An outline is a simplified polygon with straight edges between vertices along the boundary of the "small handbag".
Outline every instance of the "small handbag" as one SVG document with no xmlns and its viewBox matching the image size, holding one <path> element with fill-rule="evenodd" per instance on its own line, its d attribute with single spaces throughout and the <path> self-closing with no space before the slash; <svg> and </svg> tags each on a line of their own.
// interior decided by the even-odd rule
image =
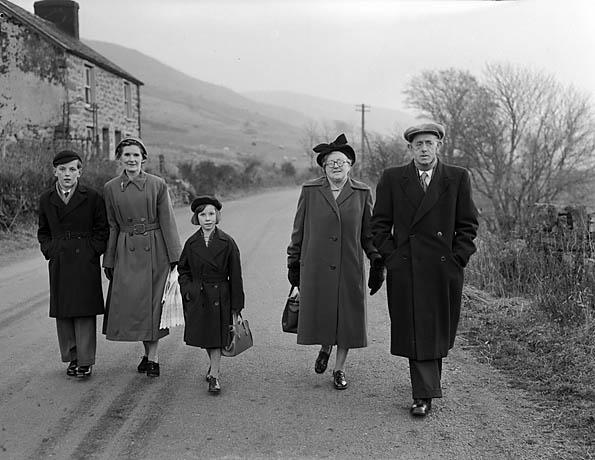
<svg viewBox="0 0 595 460">
<path fill-rule="evenodd" d="M 162 308 L 160 322 L 160 329 L 165 329 L 181 325 L 184 325 L 184 317 L 182 299 L 178 278 L 178 272 L 176 267 L 169 274 L 166 283 L 162 300 Z"/>
<path fill-rule="evenodd" d="M 282 331 L 290 333 L 297 333 L 298 322 L 299 312 L 299 291 L 297 287 L 291 287 L 288 297 L 286 301 L 282 316 Z"/>
<path fill-rule="evenodd" d="M 232 324 L 229 326 L 230 330 L 230 341 L 228 345 L 222 349 L 222 355 L 228 357 L 234 357 L 253 346 L 253 338 L 248 321 L 243 319 L 240 314 L 233 314 Z"/>
</svg>

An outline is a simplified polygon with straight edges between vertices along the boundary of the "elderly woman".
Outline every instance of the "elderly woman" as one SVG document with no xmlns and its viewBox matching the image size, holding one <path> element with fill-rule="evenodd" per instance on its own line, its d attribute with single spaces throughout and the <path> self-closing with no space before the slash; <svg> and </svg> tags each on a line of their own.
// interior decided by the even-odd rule
<svg viewBox="0 0 595 460">
<path fill-rule="evenodd" d="M 147 150 L 141 139 L 129 137 L 122 140 L 116 148 L 116 159 L 120 161 L 124 172 L 105 184 L 104 193 L 110 232 L 107 248 L 103 260 L 106 276 L 111 280 L 103 329 L 108 340 L 121 341 L 143 341 L 144 355 L 136 370 L 151 377 L 159 376 L 158 341 L 169 333 L 168 329 L 160 330 L 161 302 L 165 285 L 169 272 L 178 262 L 181 250 L 181 246 L 166 184 L 163 179 L 145 172 L 141 167 L 147 158 Z"/>
<path fill-rule="evenodd" d="M 290 244 L 288 248 L 288 278 L 292 286 L 299 286 L 300 302 L 297 343 L 306 345 L 319 344 L 321 348 L 315 363 L 315 373 L 325 373 L 333 345 L 337 346 L 336 360 L 333 375 L 335 389 L 342 390 L 348 387 L 344 369 L 346 359 L 349 349 L 367 346 L 364 276 L 364 251 L 371 263 L 369 286 L 373 295 L 385 280 L 381 258 L 372 243 L 370 228 L 372 201 L 370 189 L 367 185 L 350 177 L 350 170 L 356 159 L 354 150 L 347 142 L 346 136 L 342 134 L 331 144 L 319 144 L 313 149 L 318 155 L 316 161 L 323 169 L 324 175 L 303 185 L 298 202 Z"/>
</svg>

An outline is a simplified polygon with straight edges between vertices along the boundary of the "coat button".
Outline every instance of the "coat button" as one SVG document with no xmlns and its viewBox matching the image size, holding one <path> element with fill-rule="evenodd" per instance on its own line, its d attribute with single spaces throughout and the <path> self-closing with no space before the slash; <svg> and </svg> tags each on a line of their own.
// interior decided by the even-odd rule
<svg viewBox="0 0 595 460">
<path fill-rule="evenodd" d="M 213 286 L 214 289 L 218 289 L 218 285 L 216 284 L 214 285 Z"/>
<path fill-rule="evenodd" d="M 126 219 L 129 221 L 127 222 L 132 222 L 133 219 L 131 218 Z"/>
<path fill-rule="evenodd" d="M 144 251 L 149 251 L 150 249 L 149 245 L 148 247 L 147 245 L 144 249 L 146 250 Z"/>
<path fill-rule="evenodd" d="M 443 262 L 445 262 L 446 261 L 446 257 L 445 256 L 441 256 L 440 260 Z"/>
<path fill-rule="evenodd" d="M 145 222 L 146 219 L 144 217 L 140 219 L 142 221 L 140 222 Z"/>
<path fill-rule="evenodd" d="M 331 236 L 330 238 L 332 241 L 336 241 L 339 239 L 335 236 Z"/>
<path fill-rule="evenodd" d="M 77 248 L 75 250 L 76 255 L 77 254 L 81 251 Z"/>
<path fill-rule="evenodd" d="M 414 238 L 417 236 L 414 234 L 410 234 L 409 236 L 410 238 Z"/>
<path fill-rule="evenodd" d="M 216 301 L 212 304 L 216 307 L 220 306 L 219 305 L 219 302 L 217 301 Z"/>
<path fill-rule="evenodd" d="M 330 270 L 335 270 L 336 268 L 336 266 L 335 265 L 331 265 L 329 266 Z"/>
<path fill-rule="evenodd" d="M 130 251 L 134 251 L 135 249 L 135 247 L 130 247 Z"/>
<path fill-rule="evenodd" d="M 437 234 L 438 237 L 442 237 L 443 236 L 442 232 L 438 231 Z"/>
</svg>

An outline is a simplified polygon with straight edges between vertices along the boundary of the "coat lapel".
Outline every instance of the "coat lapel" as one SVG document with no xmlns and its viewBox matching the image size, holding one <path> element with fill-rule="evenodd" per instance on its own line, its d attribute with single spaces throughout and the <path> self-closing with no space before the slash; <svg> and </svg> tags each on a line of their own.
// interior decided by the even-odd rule
<svg viewBox="0 0 595 460">
<path fill-rule="evenodd" d="M 335 201 L 336 201 L 337 207 L 341 206 L 354 192 L 351 181 L 352 180 L 348 179 L 339 195 Z M 331 193 L 332 196 L 332 191 Z M 330 191 L 330 187 L 329 190 Z"/>
<path fill-rule="evenodd" d="M 417 210 L 411 225 L 415 225 L 437 202 L 442 194 L 449 188 L 449 178 L 445 173 L 442 163 L 438 161 L 429 185 L 425 193 L 422 198 L 421 202 Z M 419 188 L 421 191 L 421 184 Z"/>
<path fill-rule="evenodd" d="M 324 184 L 320 187 L 320 191 L 329 205 L 334 211 L 338 218 L 340 218 L 339 208 L 337 202 L 334 197 L 331 191 L 330 192 L 330 187 L 328 182 L 325 178 Z"/>
<path fill-rule="evenodd" d="M 405 194 L 413 204 L 416 209 L 419 207 L 424 197 L 424 193 L 422 189 L 418 178 L 417 171 L 413 161 L 404 170 L 401 185 Z"/>
<path fill-rule="evenodd" d="M 66 216 L 72 212 L 87 200 L 87 189 L 79 183 L 76 188 L 72 197 L 66 205 L 61 213 L 60 218 L 62 219 Z M 58 196 L 58 200 L 63 201 L 59 198 Z"/>
<path fill-rule="evenodd" d="M 214 234 L 208 246 L 205 243 L 202 231 L 199 231 L 195 240 L 192 245 L 193 249 L 203 261 L 217 269 L 221 268 L 217 262 L 217 258 L 226 247 L 225 239 L 223 239 L 217 229 L 214 229 L 215 234 Z"/>
</svg>

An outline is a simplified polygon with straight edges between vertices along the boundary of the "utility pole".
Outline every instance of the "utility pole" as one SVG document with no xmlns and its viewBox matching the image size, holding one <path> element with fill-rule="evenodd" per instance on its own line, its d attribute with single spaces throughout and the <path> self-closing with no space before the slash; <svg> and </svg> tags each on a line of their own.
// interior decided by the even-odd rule
<svg viewBox="0 0 595 460">
<path fill-rule="evenodd" d="M 365 145 L 364 143 L 366 139 L 365 130 L 365 113 L 370 111 L 370 107 L 364 104 L 356 105 L 356 111 L 361 112 L 361 149 L 360 153 L 361 157 L 360 170 L 361 171 L 363 167 L 363 161 Z"/>
</svg>

